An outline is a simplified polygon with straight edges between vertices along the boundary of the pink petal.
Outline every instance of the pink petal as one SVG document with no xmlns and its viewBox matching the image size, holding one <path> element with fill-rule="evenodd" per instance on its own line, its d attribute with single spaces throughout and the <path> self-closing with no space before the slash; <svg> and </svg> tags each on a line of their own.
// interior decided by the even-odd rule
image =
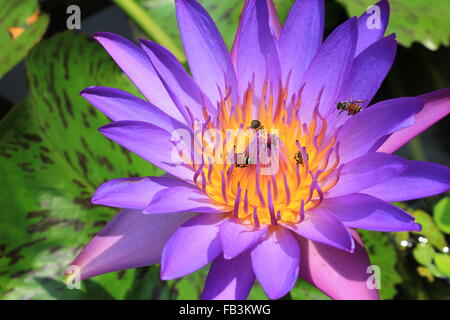
<svg viewBox="0 0 450 320">
<path fill-rule="evenodd" d="M 325 245 L 310 241 L 306 239 L 298 237 L 302 256 L 300 270 L 300 277 L 314 285 L 333 299 L 342 300 L 379 300 L 379 295 L 377 289 L 368 289 L 367 281 L 371 275 L 367 272 L 370 262 L 364 246 L 360 238 L 356 232 L 352 230 L 352 234 L 355 240 L 355 250 L 350 253 Z"/>
<path fill-rule="evenodd" d="M 393 153 L 429 127 L 450 113 L 450 88 L 439 90 L 419 96 L 421 98 L 426 102 L 422 110 L 414 116 L 416 121 L 414 125 L 396 132 L 390 136 L 378 150 L 378 151 L 388 153 Z"/>
</svg>

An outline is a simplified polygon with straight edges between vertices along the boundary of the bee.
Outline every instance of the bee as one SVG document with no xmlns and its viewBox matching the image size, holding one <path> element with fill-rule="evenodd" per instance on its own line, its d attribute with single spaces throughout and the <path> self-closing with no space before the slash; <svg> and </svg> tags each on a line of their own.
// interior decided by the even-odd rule
<svg viewBox="0 0 450 320">
<path fill-rule="evenodd" d="M 264 129 L 264 127 L 261 122 L 261 121 L 254 119 L 256 120 L 252 120 L 251 123 L 250 128 L 251 128 L 257 131 L 260 130 Z"/>
<path fill-rule="evenodd" d="M 339 116 L 343 111 L 347 111 L 347 114 L 351 116 L 352 116 L 358 113 L 363 109 L 360 104 L 361 104 L 367 101 L 368 100 L 363 101 L 359 100 L 352 100 L 348 102 L 338 102 L 337 105 L 337 110 L 340 110 Z"/>
<path fill-rule="evenodd" d="M 237 168 L 243 168 L 248 167 L 249 164 L 252 164 L 252 160 L 249 156 L 244 153 L 240 153 L 236 155 L 238 155 L 238 158 L 242 159 L 242 158 L 244 159 L 243 163 L 238 163 L 238 161 L 236 161 L 236 164 L 235 164 Z"/>
<path fill-rule="evenodd" d="M 294 160 L 295 160 L 297 164 L 299 164 L 303 166 L 304 164 L 304 160 L 301 152 L 299 151 L 298 150 L 294 156 Z M 309 158 L 307 154 L 306 155 L 308 161 L 308 157 Z"/>
</svg>

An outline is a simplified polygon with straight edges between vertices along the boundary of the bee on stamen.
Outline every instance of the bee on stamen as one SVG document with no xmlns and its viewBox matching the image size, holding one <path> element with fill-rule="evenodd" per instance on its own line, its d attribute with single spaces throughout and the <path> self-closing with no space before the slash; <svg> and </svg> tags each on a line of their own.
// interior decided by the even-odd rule
<svg viewBox="0 0 450 320">
<path fill-rule="evenodd" d="M 244 153 L 239 153 L 237 154 L 238 158 L 238 159 L 237 158 L 235 165 L 238 168 L 243 168 L 248 167 L 249 164 L 252 164 L 252 160 L 249 156 Z M 239 159 L 243 159 L 243 161 L 242 163 L 238 160 Z"/>
<path fill-rule="evenodd" d="M 294 157 L 294 159 L 298 165 L 304 166 L 304 161 L 302 153 L 299 151 L 297 151 Z M 307 159 L 308 161 L 308 154 L 306 154 Z"/>
<path fill-rule="evenodd" d="M 255 119 L 251 121 L 251 124 L 249 128 L 251 128 L 257 131 L 260 130 L 264 129 L 264 127 L 261 122 L 261 121 Z"/>
<path fill-rule="evenodd" d="M 363 100 L 350 100 L 352 101 L 344 102 L 338 102 L 336 108 L 340 111 L 339 116 L 342 112 L 347 111 L 348 116 L 352 116 L 362 111 L 363 109 L 360 104 L 361 104 L 367 101 L 367 100 L 361 101 Z"/>
</svg>

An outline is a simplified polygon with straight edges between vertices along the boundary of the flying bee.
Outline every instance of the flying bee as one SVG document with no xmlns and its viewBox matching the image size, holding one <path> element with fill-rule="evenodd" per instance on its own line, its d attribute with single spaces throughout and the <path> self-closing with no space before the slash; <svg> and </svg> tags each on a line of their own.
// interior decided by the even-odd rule
<svg viewBox="0 0 450 320">
<path fill-rule="evenodd" d="M 297 164 L 299 164 L 303 166 L 304 164 L 304 160 L 301 152 L 299 151 L 298 150 L 294 156 L 294 160 L 295 160 Z M 306 154 L 307 160 L 309 159 L 308 154 Z"/>
<path fill-rule="evenodd" d="M 254 119 L 256 120 L 252 120 L 251 123 L 250 128 L 251 128 L 257 131 L 260 130 L 264 129 L 264 127 L 261 122 L 261 121 Z"/>
<path fill-rule="evenodd" d="M 337 110 L 340 110 L 339 115 L 344 111 L 347 111 L 347 114 L 351 116 L 352 116 L 358 113 L 363 109 L 360 104 L 361 104 L 367 101 L 366 99 L 365 101 L 359 100 L 351 100 L 348 102 L 338 102 L 337 105 Z"/>
</svg>

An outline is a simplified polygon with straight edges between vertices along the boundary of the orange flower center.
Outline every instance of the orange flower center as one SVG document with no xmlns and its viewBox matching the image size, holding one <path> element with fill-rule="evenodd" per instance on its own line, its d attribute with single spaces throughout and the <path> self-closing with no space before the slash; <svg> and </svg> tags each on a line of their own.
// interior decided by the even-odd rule
<svg viewBox="0 0 450 320">
<path fill-rule="evenodd" d="M 250 84 L 245 92 L 243 101 L 234 105 L 228 91 L 219 104 L 217 118 L 212 119 L 204 111 L 205 121 L 201 127 L 194 126 L 196 146 L 195 150 L 199 155 L 200 161 L 192 165 L 195 172 L 194 180 L 199 188 L 216 204 L 225 208 L 236 218 L 250 222 L 257 227 L 264 224 L 275 225 L 281 221 L 293 223 L 301 222 L 304 218 L 304 212 L 318 206 L 323 199 L 323 194 L 337 183 L 338 177 L 336 170 L 339 163 L 338 148 L 335 135 L 327 135 L 327 121 L 314 109 L 310 124 L 303 124 L 297 120 L 301 106 L 300 90 L 297 94 L 288 95 L 287 85 L 280 85 L 276 95 L 266 81 L 257 100 L 255 97 L 254 86 Z"/>
</svg>

